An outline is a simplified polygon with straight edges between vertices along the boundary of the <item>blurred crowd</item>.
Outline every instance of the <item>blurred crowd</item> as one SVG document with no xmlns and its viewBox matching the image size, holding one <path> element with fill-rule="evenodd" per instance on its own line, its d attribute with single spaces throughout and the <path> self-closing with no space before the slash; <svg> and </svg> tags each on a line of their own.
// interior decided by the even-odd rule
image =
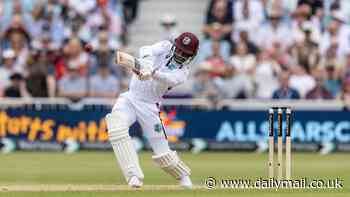
<svg viewBox="0 0 350 197">
<path fill-rule="evenodd" d="M 178 97 L 205 97 L 213 99 L 241 98 L 276 99 L 342 99 L 350 102 L 350 0 L 211 0 L 208 6 L 202 31 L 203 35 L 199 52 L 192 67 L 193 73 L 189 83 L 169 94 Z M 137 17 L 138 0 L 0 0 L 0 97 L 67 97 L 73 99 L 79 99 L 87 96 L 94 97 L 115 97 L 127 87 L 129 73 L 113 65 L 112 58 L 113 52 L 128 45 L 128 27 Z M 172 40 L 179 33 L 176 27 L 178 21 L 171 15 L 161 18 L 161 25 L 164 31 L 164 39 Z M 84 43 L 91 43 L 96 50 L 92 55 L 84 51 Z"/>
<path fill-rule="evenodd" d="M 202 97 L 217 98 L 300 99 L 342 99 L 350 101 L 350 1 L 346 0 L 212 0 L 208 6 L 205 23 L 203 27 L 205 38 L 202 42 L 196 68 L 194 87 L 195 95 Z"/>
<path fill-rule="evenodd" d="M 0 7 L 0 85 L 0 96 L 7 97 L 67 97 L 73 100 L 88 96 L 97 97 L 116 97 L 123 87 L 124 71 L 112 65 L 112 55 L 114 50 L 122 48 L 128 44 L 127 26 L 136 18 L 138 0 L 34 0 L 0 0 Z M 91 54 L 86 53 L 83 46 L 87 43 L 91 43 L 95 51 Z"/>
</svg>

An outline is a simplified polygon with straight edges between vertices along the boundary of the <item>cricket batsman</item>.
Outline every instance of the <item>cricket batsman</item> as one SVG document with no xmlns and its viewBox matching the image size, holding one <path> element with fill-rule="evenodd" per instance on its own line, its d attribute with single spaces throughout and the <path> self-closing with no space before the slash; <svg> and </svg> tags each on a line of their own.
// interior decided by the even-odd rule
<svg viewBox="0 0 350 197">
<path fill-rule="evenodd" d="M 149 46 L 144 46 L 139 49 L 139 58 L 135 58 L 123 52 L 116 52 L 115 57 L 116 64 L 128 68 L 134 72 L 129 86 L 129 90 L 119 96 L 111 112 L 106 115 L 106 120 L 109 138 L 119 165 L 127 182 L 130 187 L 137 188 L 143 185 L 144 174 L 140 166 L 138 156 L 129 134 L 129 128 L 136 120 L 140 123 L 144 135 L 147 139 L 153 151 L 152 158 L 159 167 L 179 181 L 179 185 L 186 188 L 192 188 L 192 183 L 190 177 L 190 169 L 179 157 L 176 151 L 170 150 L 164 129 L 159 115 L 162 96 L 170 89 L 185 82 L 189 75 L 189 71 L 188 64 L 193 60 L 197 53 L 199 45 L 198 37 L 188 31 L 178 36 L 172 44 L 170 41 L 162 41 Z"/>
</svg>

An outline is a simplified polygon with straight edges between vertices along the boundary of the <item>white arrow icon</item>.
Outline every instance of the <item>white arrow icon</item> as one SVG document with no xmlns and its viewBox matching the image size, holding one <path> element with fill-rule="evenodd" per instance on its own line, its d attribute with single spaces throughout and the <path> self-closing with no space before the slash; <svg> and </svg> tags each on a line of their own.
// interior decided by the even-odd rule
<svg viewBox="0 0 350 197">
<path fill-rule="evenodd" d="M 268 144 L 266 140 L 258 140 L 256 146 L 257 144 L 257 148 L 256 152 L 261 153 L 266 152 L 268 148 Z"/>
<path fill-rule="evenodd" d="M 64 152 L 68 154 L 70 154 L 78 151 L 80 147 L 79 143 L 75 140 L 71 139 L 67 139 L 66 141 L 65 139 L 65 145 L 66 145 L 64 149 Z"/>
<path fill-rule="evenodd" d="M 193 148 L 191 149 L 192 153 L 196 154 L 199 153 L 204 150 L 207 146 L 207 142 L 202 139 L 198 138 L 195 138 L 192 140 Z"/>
<path fill-rule="evenodd" d="M 1 149 L 1 152 L 5 154 L 12 152 L 16 149 L 16 145 L 14 141 L 8 138 L 2 138 L 4 139 L 0 139 L 0 143 L 4 145 L 3 146 Z"/>
<path fill-rule="evenodd" d="M 321 144 L 320 154 L 323 155 L 328 154 L 334 151 L 335 149 L 335 144 L 331 142 L 325 142 Z"/>
</svg>

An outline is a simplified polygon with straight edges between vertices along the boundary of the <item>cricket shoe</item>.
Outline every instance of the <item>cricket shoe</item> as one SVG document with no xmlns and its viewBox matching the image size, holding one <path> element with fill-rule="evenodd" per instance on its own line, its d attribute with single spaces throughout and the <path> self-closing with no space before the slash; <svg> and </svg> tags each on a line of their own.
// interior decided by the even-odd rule
<svg viewBox="0 0 350 197">
<path fill-rule="evenodd" d="M 129 187 L 134 188 L 138 188 L 142 187 L 143 183 L 142 180 L 141 180 L 137 177 L 136 176 L 132 176 L 129 180 L 128 183 Z"/>
<path fill-rule="evenodd" d="M 192 187 L 192 182 L 189 176 L 183 176 L 179 181 L 179 185 L 184 188 L 189 189 L 193 188 Z"/>
</svg>

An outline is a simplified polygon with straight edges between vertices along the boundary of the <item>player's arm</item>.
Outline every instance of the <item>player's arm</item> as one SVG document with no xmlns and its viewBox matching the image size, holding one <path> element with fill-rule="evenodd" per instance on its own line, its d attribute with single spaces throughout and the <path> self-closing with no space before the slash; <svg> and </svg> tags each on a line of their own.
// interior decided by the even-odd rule
<svg viewBox="0 0 350 197">
<path fill-rule="evenodd" d="M 164 41 L 148 46 L 144 46 L 140 48 L 140 58 L 136 58 L 124 52 L 118 51 L 116 52 L 115 57 L 115 63 L 131 70 L 136 74 L 140 76 L 145 73 L 150 74 L 151 71 L 156 57 L 161 54 L 170 47 L 171 47 L 171 43 L 168 41 Z"/>
<path fill-rule="evenodd" d="M 187 68 L 183 68 L 175 72 L 167 73 L 159 71 L 160 70 L 155 69 L 152 73 L 152 78 L 155 80 L 157 80 L 166 85 L 170 87 L 173 87 L 183 83 L 186 81 L 189 75 L 189 72 Z"/>
<path fill-rule="evenodd" d="M 162 54 L 166 51 L 167 51 L 171 48 L 172 44 L 171 42 L 166 40 L 167 41 L 163 41 L 155 43 L 156 44 L 141 47 L 139 51 L 139 58 L 145 60 L 150 61 L 150 62 L 154 63 L 156 57 Z"/>
</svg>

